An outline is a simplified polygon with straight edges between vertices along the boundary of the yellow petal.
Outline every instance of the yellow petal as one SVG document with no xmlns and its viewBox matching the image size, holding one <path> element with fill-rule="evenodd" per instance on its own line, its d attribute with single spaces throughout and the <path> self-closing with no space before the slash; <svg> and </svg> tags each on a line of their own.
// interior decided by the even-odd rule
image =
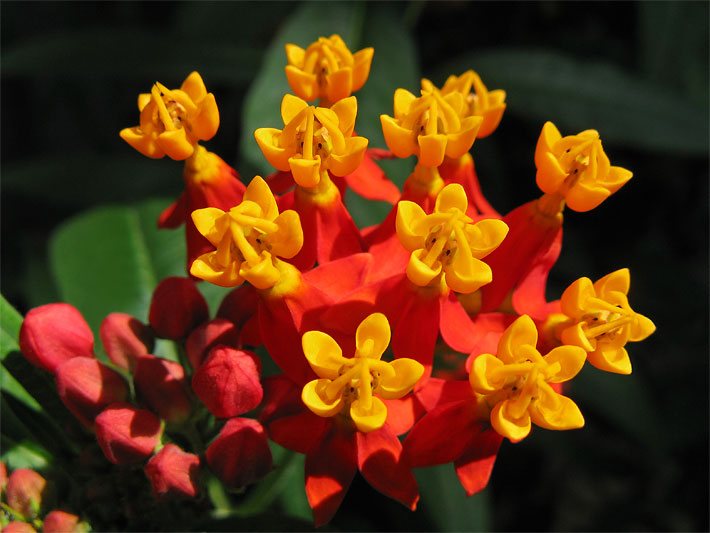
<svg viewBox="0 0 710 533">
<path fill-rule="evenodd" d="M 330 381 L 327 379 L 320 379 L 311 381 L 304 386 L 301 397 L 304 404 L 313 412 L 319 416 L 324 417 L 332 417 L 341 411 L 344 404 L 340 395 L 334 400 L 328 400 L 325 390 Z"/>
<path fill-rule="evenodd" d="M 385 140 L 388 147 L 397 158 L 405 158 L 414 154 L 418 149 L 413 132 L 399 125 L 395 119 L 387 115 L 381 115 L 380 117 Z"/>
<path fill-rule="evenodd" d="M 462 122 L 460 130 L 447 134 L 447 142 L 445 152 L 447 157 L 454 158 L 460 158 L 470 150 L 477 136 L 480 127 L 483 121 L 481 117 L 475 116 L 471 116 L 465 118 Z"/>
<path fill-rule="evenodd" d="M 355 171 L 361 164 L 368 145 L 368 140 L 363 137 L 355 136 L 357 137 L 348 137 L 345 141 L 346 146 L 344 154 L 331 153 L 328 159 L 328 169 L 336 176 L 345 176 Z"/>
<path fill-rule="evenodd" d="M 435 212 L 444 213 L 448 212 L 449 210 L 456 209 L 464 213 L 465 213 L 468 207 L 468 200 L 464 188 L 459 184 L 449 184 L 442 189 L 437 196 L 434 208 Z"/>
<path fill-rule="evenodd" d="M 315 187 L 320 181 L 321 159 L 318 155 L 313 159 L 306 159 L 294 157 L 289 158 L 289 167 L 292 173 L 295 182 L 302 187 L 309 188 Z"/>
<path fill-rule="evenodd" d="M 611 194 L 619 190 L 623 185 L 631 179 L 633 175 L 631 171 L 617 166 L 612 166 L 607 176 L 604 180 L 604 184 Z"/>
<path fill-rule="evenodd" d="M 522 315 L 511 324 L 504 332 L 500 339 L 498 347 L 498 357 L 506 363 L 516 363 L 518 348 L 523 345 L 528 345 L 534 348 L 537 346 L 538 332 L 532 319 L 527 315 Z"/>
<path fill-rule="evenodd" d="M 539 155 L 536 160 L 537 173 L 536 174 L 536 182 L 539 188 L 544 192 L 550 194 L 556 193 L 562 186 L 567 176 L 567 174 L 560 164 L 557 158 L 550 152 L 544 152 Z"/>
<path fill-rule="evenodd" d="M 587 302 L 588 299 L 596 296 L 594 286 L 589 278 L 583 277 L 573 282 L 563 293 L 560 300 L 561 308 L 562 312 L 570 318 L 579 319 L 586 312 Z"/>
<path fill-rule="evenodd" d="M 358 356 L 379 359 L 389 344 L 391 336 L 390 326 L 387 319 L 383 313 L 373 313 L 363 320 L 358 327 L 356 331 L 356 345 Z"/>
<path fill-rule="evenodd" d="M 235 262 L 229 264 L 225 269 L 216 259 L 217 252 L 210 252 L 202 255 L 193 261 L 190 270 L 190 274 L 195 277 L 223 287 L 234 287 L 239 285 L 244 281 L 239 274 L 239 264 Z"/>
<path fill-rule="evenodd" d="M 353 132 L 358 109 L 356 97 L 348 97 L 340 100 L 334 103 L 330 108 L 336 115 L 338 119 L 338 127 L 345 137 L 350 137 Z"/>
<path fill-rule="evenodd" d="M 256 203 L 261 209 L 261 213 L 259 217 L 267 220 L 272 221 L 278 216 L 278 208 L 274 196 L 265 180 L 259 176 L 255 176 L 246 189 L 243 199 L 243 201 L 250 201 Z"/>
<path fill-rule="evenodd" d="M 541 160 L 546 153 L 552 152 L 552 149 L 555 145 L 562 137 L 559 131 L 553 123 L 548 121 L 544 124 L 536 146 L 535 157 L 535 163 L 537 168 L 540 168 L 541 164 L 543 164 Z"/>
<path fill-rule="evenodd" d="M 632 365 L 626 349 L 622 347 L 610 348 L 604 349 L 600 348 L 588 354 L 588 360 L 592 365 L 601 370 L 619 374 L 628 375 L 632 373 Z"/>
<path fill-rule="evenodd" d="M 420 223 L 426 218 L 426 214 L 422 208 L 414 202 L 402 200 L 397 205 L 396 228 L 397 235 L 403 247 L 409 251 L 413 251 L 424 247 L 427 231 L 420 231 L 424 229 Z"/>
<path fill-rule="evenodd" d="M 560 383 L 570 380 L 580 372 L 587 357 L 586 351 L 582 348 L 578 346 L 559 346 L 550 351 L 547 355 L 543 357 L 549 365 L 559 364 L 561 370 L 551 377 L 546 381 L 553 383 Z"/>
<path fill-rule="evenodd" d="M 380 429 L 385 423 L 387 416 L 387 409 L 384 403 L 378 397 L 372 397 L 370 407 L 366 408 L 363 401 L 359 399 L 352 402 L 350 411 L 350 415 L 358 430 L 365 433 Z"/>
<path fill-rule="evenodd" d="M 585 184 L 581 180 L 571 187 L 569 191 L 565 196 L 566 202 L 570 209 L 579 212 L 586 212 L 595 208 L 610 196 L 611 192 L 604 187 L 592 184 Z"/>
<path fill-rule="evenodd" d="M 353 54 L 354 63 L 352 77 L 352 91 L 355 92 L 362 88 L 369 76 L 372 61 L 374 53 L 374 49 L 370 47 L 361 50 Z"/>
<path fill-rule="evenodd" d="M 604 297 L 612 291 L 620 292 L 627 295 L 630 287 L 630 272 L 628 268 L 623 268 L 606 275 L 593 283 L 597 295 L 604 300 Z"/>
<path fill-rule="evenodd" d="M 267 241 L 271 248 L 272 253 L 276 256 L 289 259 L 295 256 L 301 249 L 303 245 L 303 232 L 298 213 L 292 210 L 286 210 L 274 219 L 274 223 L 280 228 L 275 232 L 268 235 Z"/>
<path fill-rule="evenodd" d="M 529 410 L 532 419 L 535 424 L 546 429 L 555 430 L 562 430 L 577 429 L 584 426 L 584 419 L 577 405 L 569 398 L 558 394 L 551 390 L 542 388 L 538 391 L 540 395 L 537 400 L 531 403 Z"/>
<path fill-rule="evenodd" d="M 560 339 L 563 344 L 580 347 L 590 353 L 596 349 L 596 341 L 588 339 L 583 328 L 584 322 L 577 322 L 563 329 L 560 334 Z"/>
<path fill-rule="evenodd" d="M 494 250 L 498 248 L 508 234 L 509 229 L 506 223 L 501 220 L 493 219 L 484 219 L 473 225 L 466 225 L 465 230 L 473 257 L 480 259 L 484 258 Z"/>
<path fill-rule="evenodd" d="M 424 366 L 416 360 L 405 358 L 397 358 L 387 365 L 394 371 L 392 376 L 381 376 L 378 387 L 375 392 L 385 399 L 396 399 L 401 398 L 407 394 L 421 378 L 424 372 Z"/>
<path fill-rule="evenodd" d="M 395 89 L 394 98 L 394 114 L 395 118 L 399 119 L 407 114 L 412 104 L 416 100 L 416 96 L 410 92 L 401 88 Z"/>
<path fill-rule="evenodd" d="M 301 112 L 308 107 L 307 102 L 297 97 L 287 93 L 283 98 L 281 104 L 281 116 L 284 124 L 289 124 Z"/>
<path fill-rule="evenodd" d="M 225 233 L 229 227 L 229 219 L 223 218 L 227 213 L 217 208 L 210 207 L 196 210 L 191 213 L 191 217 L 195 226 L 199 233 L 209 240 L 212 245 L 216 247 L 219 245 Z"/>
<path fill-rule="evenodd" d="M 529 413 L 527 411 L 518 419 L 510 417 L 507 413 L 507 408 L 508 400 L 496 404 L 491 413 L 491 424 L 496 431 L 501 435 L 507 438 L 512 442 L 517 442 L 523 439 L 529 435 L 531 428 L 531 421 Z"/>
<path fill-rule="evenodd" d="M 199 113 L 192 122 L 192 134 L 201 140 L 210 140 L 218 131 L 220 120 L 218 108 L 213 94 L 209 93 L 205 97 L 201 104 Z"/>
<path fill-rule="evenodd" d="M 150 93 L 140 93 L 138 96 L 138 100 L 137 102 L 139 111 L 142 111 L 148 104 L 151 100 L 152 96 Z"/>
<path fill-rule="evenodd" d="M 467 254 L 463 253 L 463 250 L 458 250 L 450 264 L 444 266 L 445 278 L 445 282 L 450 289 L 458 293 L 467 294 L 474 292 L 492 281 L 492 270 L 487 264 Z"/>
<path fill-rule="evenodd" d="M 318 331 L 309 331 L 304 334 L 302 338 L 302 343 L 303 351 L 312 369 L 319 377 L 333 380 L 338 377 L 339 371 L 344 364 L 348 363 L 348 359 L 343 357 L 341 348 L 333 338 L 325 333 Z"/>
<path fill-rule="evenodd" d="M 279 170 L 284 171 L 289 170 L 289 159 L 294 155 L 292 150 L 288 150 L 279 146 L 279 138 L 282 132 L 274 128 L 260 128 L 254 131 L 255 139 L 264 156 L 270 164 Z"/>
<path fill-rule="evenodd" d="M 170 131 L 165 131 L 158 136 L 157 143 L 167 156 L 174 160 L 183 160 L 191 156 L 194 150 L 194 146 L 187 138 L 185 129 L 182 128 Z"/>
<path fill-rule="evenodd" d="M 297 96 L 307 101 L 311 101 L 316 99 L 318 95 L 318 85 L 316 76 L 311 73 L 305 72 L 291 65 L 285 66 L 285 72 L 289 86 Z"/>
<path fill-rule="evenodd" d="M 185 92 L 189 96 L 192 101 L 196 103 L 203 99 L 207 94 L 206 87 L 202 78 L 197 71 L 194 71 L 188 75 L 181 85 L 181 90 Z"/>
<path fill-rule="evenodd" d="M 326 96 L 329 102 L 336 102 L 350 96 L 352 92 L 352 87 L 353 83 L 352 78 L 352 68 L 342 68 L 334 72 L 333 72 L 326 76 L 327 85 L 326 86 Z"/>
<path fill-rule="evenodd" d="M 286 44 L 285 48 L 288 64 L 294 66 L 298 68 L 303 68 L 304 57 L 305 55 L 305 50 L 297 45 L 291 44 Z"/>
<path fill-rule="evenodd" d="M 443 162 L 446 152 L 447 136 L 443 134 L 431 134 L 429 135 L 419 135 L 417 139 L 419 147 L 419 163 L 426 167 L 439 167 Z"/>
<path fill-rule="evenodd" d="M 476 392 L 484 395 L 502 389 L 505 384 L 505 377 L 495 378 L 494 370 L 505 366 L 502 360 L 491 354 L 481 354 L 473 360 L 469 378 L 472 389 Z"/>
<path fill-rule="evenodd" d="M 423 249 L 419 249 L 412 252 L 406 269 L 406 273 L 409 280 L 417 286 L 424 287 L 428 285 L 441 273 L 442 269 L 441 262 L 437 261 L 430 267 L 424 263 L 423 259 L 426 255 L 427 251 Z"/>
<path fill-rule="evenodd" d="M 634 317 L 634 321 L 631 323 L 629 335 L 629 340 L 635 342 L 643 340 L 655 332 L 656 328 L 655 324 L 648 318 L 638 313 Z"/>
<path fill-rule="evenodd" d="M 239 273 L 241 277 L 247 280 L 255 287 L 262 290 L 273 287 L 278 281 L 280 277 L 280 271 L 275 266 L 271 254 L 264 250 L 260 255 L 260 260 L 255 264 L 250 264 L 246 261 L 242 263 Z"/>
<path fill-rule="evenodd" d="M 158 159 L 165 156 L 164 150 L 156 143 L 154 138 L 142 132 L 140 128 L 133 127 L 121 130 L 120 137 L 140 153 L 150 158 Z"/>
</svg>

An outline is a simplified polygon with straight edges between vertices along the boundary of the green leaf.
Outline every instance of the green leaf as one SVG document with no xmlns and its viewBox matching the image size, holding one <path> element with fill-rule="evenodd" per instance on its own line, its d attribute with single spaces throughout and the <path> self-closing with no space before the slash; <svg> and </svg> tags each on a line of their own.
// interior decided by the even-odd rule
<svg viewBox="0 0 710 533">
<path fill-rule="evenodd" d="M 19 346 L 17 342 L 18 337 L 23 318 L 5 299 L 4 297 L 0 295 L 0 360 L 4 360 L 8 353 L 12 351 L 19 350 Z"/>
<path fill-rule="evenodd" d="M 438 531 L 490 531 L 490 505 L 487 490 L 468 498 L 459 481 L 451 464 L 415 470 L 422 499 L 420 506 L 426 512 Z"/>
<path fill-rule="evenodd" d="M 321 36 L 328 36 L 334 33 L 339 34 L 350 47 L 357 49 L 352 43 L 359 40 L 364 3 L 354 2 L 309 2 L 302 5 L 289 19 L 273 40 L 263 60 L 261 68 L 247 94 L 244 103 L 242 138 L 240 149 L 241 158 L 265 175 L 275 171 L 264 158 L 253 137 L 253 132 L 259 127 L 270 127 L 281 128 L 283 124 L 280 114 L 280 105 L 284 94 L 291 92 L 285 77 L 286 57 L 284 47 L 286 43 L 293 43 L 304 47 Z"/>
<path fill-rule="evenodd" d="M 169 203 L 164 200 L 156 200 L 129 207 L 102 207 L 84 213 L 62 225 L 52 237 L 50 260 L 61 298 L 70 302 L 79 309 L 95 332 L 106 315 L 111 312 L 124 312 L 146 321 L 152 292 L 159 281 L 167 276 L 184 275 L 185 248 L 183 231 L 158 230 L 156 226 L 157 215 Z"/>
<path fill-rule="evenodd" d="M 708 141 L 707 113 L 675 93 L 657 86 L 610 64 L 577 61 L 567 56 L 547 50 L 510 49 L 467 54 L 454 60 L 438 71 L 435 81 L 440 82 L 450 73 L 460 73 L 471 68 L 479 72 L 489 89 L 501 88 L 507 91 L 508 112 L 540 124 L 549 119 L 558 126 L 564 135 L 591 128 L 599 130 L 603 141 L 648 150 L 659 150 L 683 154 L 701 155 L 707 153 Z"/>
<path fill-rule="evenodd" d="M 46 468 L 50 465 L 52 458 L 42 447 L 33 442 L 28 440 L 16 441 L 2 434 L 0 441 L 2 452 L 0 456 L 0 460 L 5 463 L 10 470 L 14 470 L 20 468 L 28 468 L 36 470 L 41 470 Z"/>
</svg>

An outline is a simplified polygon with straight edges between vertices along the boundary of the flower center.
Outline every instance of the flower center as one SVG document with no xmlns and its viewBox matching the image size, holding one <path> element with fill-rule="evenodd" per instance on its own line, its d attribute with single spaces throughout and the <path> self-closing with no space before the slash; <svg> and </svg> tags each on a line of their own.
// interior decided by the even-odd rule
<svg viewBox="0 0 710 533">
<path fill-rule="evenodd" d="M 428 216 L 430 221 L 436 223 L 431 229 L 425 241 L 425 253 L 422 260 L 431 269 L 437 262 L 447 266 L 453 259 L 460 247 L 464 249 L 463 253 L 471 253 L 464 229 L 465 224 L 473 221 L 457 208 L 451 208 L 447 213 L 434 213 Z"/>
</svg>

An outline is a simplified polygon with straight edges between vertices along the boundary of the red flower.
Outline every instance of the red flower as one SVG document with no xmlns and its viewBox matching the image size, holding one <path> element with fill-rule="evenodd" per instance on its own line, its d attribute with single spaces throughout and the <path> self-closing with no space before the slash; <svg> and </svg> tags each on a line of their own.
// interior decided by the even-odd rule
<svg viewBox="0 0 710 533">
<path fill-rule="evenodd" d="M 144 469 L 145 473 L 151 484 L 154 495 L 158 498 L 195 498 L 199 492 L 198 478 L 199 474 L 200 460 L 198 456 L 184 451 L 174 444 L 166 444 L 160 451 L 149 460 Z"/>
</svg>

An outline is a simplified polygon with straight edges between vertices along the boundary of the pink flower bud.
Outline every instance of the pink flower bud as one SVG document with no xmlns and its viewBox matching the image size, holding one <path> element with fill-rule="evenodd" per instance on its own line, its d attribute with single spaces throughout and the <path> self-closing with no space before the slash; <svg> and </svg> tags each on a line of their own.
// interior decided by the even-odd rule
<svg viewBox="0 0 710 533">
<path fill-rule="evenodd" d="M 2 529 L 2 533 L 37 533 L 33 526 L 28 523 L 19 521 L 12 521 Z"/>
<path fill-rule="evenodd" d="M 229 418 L 243 414 L 257 407 L 263 398 L 263 390 L 259 380 L 260 364 L 258 357 L 252 352 L 234 349 L 223 346 L 218 346 L 211 351 L 208 357 L 195 373 L 192 380 L 192 386 L 195 393 L 216 418 Z"/>
<path fill-rule="evenodd" d="M 145 467 L 145 472 L 150 482 L 156 498 L 195 498 L 199 491 L 198 483 L 200 460 L 197 455 L 185 452 L 174 444 L 166 444 L 157 454 L 152 457 Z"/>
<path fill-rule="evenodd" d="M 272 458 L 270 449 L 268 445 L 266 433 L 260 423 L 255 420 L 243 418 L 233 418 L 226 423 L 222 430 L 206 451 L 206 456 L 209 466 L 215 473 L 227 486 L 235 488 L 243 487 L 260 479 L 270 472 L 272 468 Z"/>
<path fill-rule="evenodd" d="M 238 329 L 231 321 L 218 318 L 204 324 L 194 329 L 187 339 L 185 347 L 188 358 L 193 369 L 197 370 L 212 348 L 218 345 L 223 345 L 233 347 L 238 347 L 240 333 Z"/>
<path fill-rule="evenodd" d="M 21 351 L 29 362 L 36 366 L 53 373 L 60 364 L 72 358 L 79 357 L 94 357 L 93 350 L 93 333 L 78 310 L 69 304 L 61 303 L 54 303 L 41 306 L 30 310 L 23 321 L 19 337 Z"/>
<path fill-rule="evenodd" d="M 65 362 L 57 368 L 55 376 L 57 391 L 65 406 L 85 425 L 90 426 L 101 410 L 110 404 L 116 402 L 124 401 L 128 393 L 127 385 L 124 379 L 117 373 L 93 358 L 77 357 Z"/>
<path fill-rule="evenodd" d="M 129 404 L 123 403 L 116 403 L 105 409 L 96 419 L 95 428 L 97 440 L 107 459 L 115 464 L 129 464 L 138 463 L 150 457 L 155 449 L 160 439 L 162 431 L 160 420 L 150 411 L 136 408 Z"/>
<path fill-rule="evenodd" d="M 177 340 L 184 338 L 198 325 L 208 319 L 208 305 L 196 287 L 194 282 L 188 278 L 170 277 L 160 283 L 153 294 L 149 314 L 149 323 L 158 337 Z"/>
<path fill-rule="evenodd" d="M 75 533 L 82 530 L 82 529 L 79 525 L 80 518 L 76 515 L 59 510 L 54 510 L 47 514 L 43 521 L 43 525 L 42 529 L 43 533 Z"/>
<path fill-rule="evenodd" d="M 110 313 L 103 321 L 100 328 L 100 337 L 105 350 L 110 360 L 121 368 L 132 371 L 135 365 L 136 357 L 151 352 L 154 344 L 154 336 L 151 329 L 132 316 L 124 313 Z"/>
<path fill-rule="evenodd" d="M 41 506 L 42 497 L 46 487 L 46 480 L 38 473 L 30 469 L 21 468 L 13 471 L 8 480 L 6 496 L 8 505 L 14 510 L 18 512 L 26 518 L 30 519 L 36 516 Z"/>
<path fill-rule="evenodd" d="M 191 403 L 183 367 L 178 363 L 150 355 L 143 355 L 137 358 L 134 375 L 134 382 L 140 396 L 151 409 L 167 422 L 178 423 L 187 419 L 191 412 Z"/>
</svg>

